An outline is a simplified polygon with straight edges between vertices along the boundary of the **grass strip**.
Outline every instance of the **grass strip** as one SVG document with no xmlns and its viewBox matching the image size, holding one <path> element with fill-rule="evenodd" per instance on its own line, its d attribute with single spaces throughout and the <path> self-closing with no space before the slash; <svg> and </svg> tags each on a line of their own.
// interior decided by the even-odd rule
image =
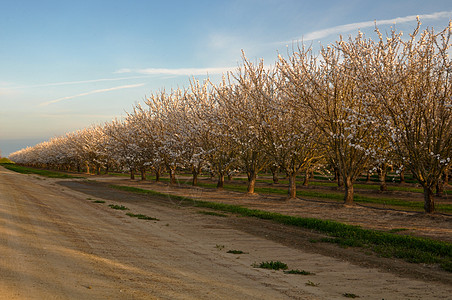
<svg viewBox="0 0 452 300">
<path fill-rule="evenodd" d="M 150 217 L 146 215 L 140 214 L 126 213 L 127 216 L 133 217 L 144 220 L 154 220 L 159 221 L 159 219 L 158 218 Z"/>
<path fill-rule="evenodd" d="M 424 203 L 420 201 L 409 201 L 392 198 L 379 198 L 356 195 L 355 193 L 354 198 L 354 202 L 359 203 L 378 204 L 388 206 L 393 206 L 407 208 L 417 211 L 424 211 Z M 332 200 L 338 202 L 343 202 L 344 197 L 343 192 L 322 192 L 307 190 L 297 190 L 296 193 L 298 197 L 307 197 Z M 284 195 L 288 193 L 286 189 L 267 187 L 256 187 L 254 192 L 264 194 L 277 194 Z M 439 212 L 448 213 L 452 213 L 452 204 L 443 204 L 437 203 L 434 208 Z M 239 192 L 247 192 L 247 186 L 241 186 L 226 184 L 224 186 L 225 189 Z M 204 183 L 199 183 L 198 186 L 208 188 L 215 188 L 216 184 Z"/>
<path fill-rule="evenodd" d="M 284 272 L 285 274 L 289 274 L 306 275 L 315 275 L 315 273 L 312 273 L 304 270 L 300 270 L 296 269 L 297 270 L 291 269 L 293 270 L 285 271 Z"/>
<path fill-rule="evenodd" d="M 230 250 L 228 251 L 227 252 L 227 253 L 236 254 L 249 254 L 240 250 Z"/>
<path fill-rule="evenodd" d="M 107 205 L 111 208 L 117 210 L 128 210 L 130 209 L 122 205 L 117 205 L 109 204 L 111 205 Z"/>
<path fill-rule="evenodd" d="M 279 213 L 264 211 L 255 209 L 251 209 L 238 205 L 220 203 L 196 200 L 185 197 L 173 195 L 131 187 L 112 185 L 112 188 L 144 194 L 148 194 L 163 197 L 167 197 L 173 200 L 184 201 L 194 203 L 198 207 L 208 208 L 220 211 L 237 214 L 242 216 L 255 217 L 260 219 L 271 220 L 281 224 L 295 226 L 314 230 L 326 234 L 331 237 L 321 241 L 336 243 L 342 246 L 367 247 L 371 249 L 382 256 L 400 258 L 410 262 L 419 263 L 438 263 L 446 271 L 452 272 L 452 244 L 444 241 L 440 241 L 424 238 L 405 235 L 400 235 L 376 230 L 364 229 L 359 226 L 345 224 L 335 221 L 284 215 Z"/>
<path fill-rule="evenodd" d="M 0 164 L 4 167 L 10 170 L 18 173 L 27 174 L 35 174 L 43 176 L 50 178 L 81 178 L 83 177 L 78 177 L 62 173 L 47 170 L 31 168 L 18 165 L 14 164 L 10 164 L 6 163 L 7 164 Z"/>
<path fill-rule="evenodd" d="M 220 213 L 216 212 L 208 211 L 198 211 L 198 213 L 206 215 L 216 216 L 223 217 L 227 217 L 227 215 L 225 214 Z"/>
<path fill-rule="evenodd" d="M 278 270 L 282 269 L 283 270 L 287 270 L 288 268 L 287 264 L 284 263 L 279 261 L 265 261 L 267 262 L 262 262 L 259 264 L 255 263 L 251 265 L 256 268 L 261 268 L 274 270 Z"/>
<path fill-rule="evenodd" d="M 14 162 L 5 157 L 1 157 L 3 158 L 0 158 L 0 164 L 14 164 Z"/>
</svg>

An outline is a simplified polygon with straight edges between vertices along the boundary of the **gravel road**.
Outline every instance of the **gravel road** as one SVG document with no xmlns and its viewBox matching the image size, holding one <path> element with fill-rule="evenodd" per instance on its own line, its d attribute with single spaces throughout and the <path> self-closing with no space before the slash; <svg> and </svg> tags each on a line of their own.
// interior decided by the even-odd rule
<svg viewBox="0 0 452 300">
<path fill-rule="evenodd" d="M 50 179 L 32 175 L 17 174 L 0 167 L 0 299 L 346 299 L 344 294 L 354 294 L 363 299 L 448 299 L 452 293 L 452 286 L 446 283 L 430 282 L 400 276 L 373 268 L 368 268 L 340 259 L 300 249 L 250 232 L 232 224 L 235 216 L 221 217 L 202 214 L 194 207 L 179 207 L 171 203 L 167 204 L 144 197 L 116 191 L 95 194 L 83 192 L 83 180 L 66 180 L 62 186 L 59 179 Z M 256 268 L 251 264 L 272 260 L 279 260 L 288 264 L 290 269 L 301 269 L 316 273 L 308 276 L 287 274 L 283 272 Z M 126 212 L 159 218 L 158 222 L 128 217 Z M 110 208 L 109 204 L 126 206 L 129 210 L 123 211 Z M 230 254 L 227 250 L 242 250 L 245 254 Z M 94 203 L 96 199 L 106 203 Z"/>
</svg>

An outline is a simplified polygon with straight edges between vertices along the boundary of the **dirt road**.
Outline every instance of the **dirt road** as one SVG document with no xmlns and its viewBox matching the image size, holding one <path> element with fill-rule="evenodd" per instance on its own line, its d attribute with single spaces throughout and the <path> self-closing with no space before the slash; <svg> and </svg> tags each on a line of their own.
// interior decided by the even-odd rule
<svg viewBox="0 0 452 300">
<path fill-rule="evenodd" d="M 428 282 L 398 276 L 372 268 L 367 268 L 316 253 L 304 251 L 249 233 L 223 220 L 239 217 L 231 216 L 225 218 L 200 214 L 196 208 L 168 205 L 119 192 L 92 195 L 60 185 L 56 179 L 46 179 L 33 175 L 17 174 L 0 167 L 0 299 L 263 299 L 346 299 L 345 294 L 354 294 L 363 299 L 448 299 L 452 293 L 452 286 L 446 283 Z M 316 275 L 293 275 L 251 267 L 254 262 L 279 260 L 288 264 L 289 268 L 310 271 Z M 156 217 L 160 221 L 148 221 L 126 216 L 124 211 L 111 209 L 107 204 L 119 204 L 130 208 L 129 212 Z M 229 254 L 227 250 L 243 250 L 245 254 Z M 102 200 L 106 203 L 94 203 L 93 200 Z M 76 182 L 72 185 L 84 185 Z"/>
</svg>

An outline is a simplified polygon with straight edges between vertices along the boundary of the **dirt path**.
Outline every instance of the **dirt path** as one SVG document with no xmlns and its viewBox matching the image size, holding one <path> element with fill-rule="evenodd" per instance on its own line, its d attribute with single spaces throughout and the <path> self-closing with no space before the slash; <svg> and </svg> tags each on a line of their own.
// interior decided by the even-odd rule
<svg viewBox="0 0 452 300">
<path fill-rule="evenodd" d="M 250 299 L 345 299 L 343 293 L 353 293 L 365 299 L 447 299 L 452 293 L 452 285 L 438 282 L 426 282 L 398 276 L 372 268 L 366 268 L 338 259 L 290 247 L 247 232 L 218 217 L 199 214 L 194 207 L 177 208 L 173 205 L 164 205 L 125 193 L 115 192 L 105 193 L 102 198 L 61 186 L 55 179 L 43 179 L 37 176 L 17 174 L 0 168 L 0 299 Z M 285 274 L 281 271 L 272 271 L 250 267 L 253 262 L 279 260 L 288 264 L 291 269 L 303 269 L 316 274 L 306 276 Z M 132 213 L 149 215 L 161 221 L 146 221 L 126 216 L 125 212 L 111 209 L 107 204 L 119 204 L 127 206 Z M 237 255 L 226 253 L 233 249 L 242 250 L 248 254 Z M 105 204 L 93 203 L 91 199 L 106 200 Z M 318 286 L 305 285 L 310 281 Z"/>
</svg>

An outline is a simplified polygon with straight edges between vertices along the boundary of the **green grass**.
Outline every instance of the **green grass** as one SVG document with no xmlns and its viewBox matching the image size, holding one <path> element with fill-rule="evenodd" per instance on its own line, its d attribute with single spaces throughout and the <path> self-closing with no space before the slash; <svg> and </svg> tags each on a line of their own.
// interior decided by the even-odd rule
<svg viewBox="0 0 452 300">
<path fill-rule="evenodd" d="M 130 209 L 122 205 L 116 205 L 110 204 L 109 207 L 116 210 L 128 210 Z"/>
<path fill-rule="evenodd" d="M 380 205 L 398 207 L 406 209 L 410 209 L 416 211 L 424 211 L 424 203 L 421 201 L 409 201 L 386 197 L 371 197 L 358 195 L 355 191 L 354 200 L 356 203 L 371 204 L 376 204 Z M 298 197 L 307 197 L 311 198 L 332 200 L 338 202 L 343 202 L 344 196 L 344 192 L 333 192 L 317 191 L 298 189 L 296 193 Z M 273 194 L 286 195 L 288 190 L 282 188 L 268 187 L 256 187 L 254 192 L 262 194 Z M 246 192 L 248 187 L 241 185 L 224 184 L 224 189 L 240 192 Z M 439 212 L 452 213 L 452 204 L 442 204 L 436 203 L 435 209 Z M 210 183 L 199 183 L 198 186 L 208 188 L 216 188 L 216 184 Z M 407 187 L 400 187 L 401 191 Z M 320 185 L 325 184 L 330 184 L 328 183 L 320 183 Z M 376 184 L 374 187 L 379 188 Z M 364 185 L 368 187 L 372 185 Z M 448 192 L 452 194 L 452 191 Z"/>
<path fill-rule="evenodd" d="M 8 169 L 19 173 L 26 174 L 35 174 L 51 178 L 81 178 L 83 177 L 78 177 L 58 172 L 46 170 L 27 167 L 22 166 L 14 164 L 0 164 L 4 167 Z"/>
<path fill-rule="evenodd" d="M 101 200 L 96 200 L 91 202 L 95 203 L 105 203 L 105 201 Z"/>
<path fill-rule="evenodd" d="M 267 220 L 271 220 L 277 223 L 305 228 L 318 231 L 329 236 L 321 242 L 331 242 L 346 247 L 365 247 L 374 251 L 382 256 L 401 258 L 410 262 L 435 263 L 440 264 L 443 269 L 452 272 L 452 244 L 447 242 L 418 237 L 390 233 L 376 230 L 364 229 L 358 226 L 350 225 L 334 221 L 285 215 L 278 213 L 252 209 L 237 205 L 203 201 L 196 201 L 189 198 L 161 193 L 154 191 L 118 186 L 111 186 L 118 189 L 159 196 L 181 201 L 180 203 L 189 202 L 193 204 L 197 207 L 207 208 L 248 217 L 253 217 Z"/>
<path fill-rule="evenodd" d="M 209 215 L 223 217 L 227 217 L 227 215 L 225 214 L 220 213 L 216 212 L 208 211 L 198 211 L 198 213 L 206 215 Z"/>
<path fill-rule="evenodd" d="M 355 294 L 351 293 L 344 293 L 343 296 L 347 298 L 359 298 L 359 296 Z"/>
<path fill-rule="evenodd" d="M 284 270 L 288 269 L 288 265 L 279 261 L 268 261 L 266 262 L 262 262 L 259 264 L 254 263 L 252 266 L 258 268 L 270 269 L 275 270 L 280 270 L 280 269 Z"/>
<path fill-rule="evenodd" d="M 309 280 L 308 281 L 308 282 L 304 284 L 307 286 L 311 286 L 315 287 L 319 286 L 319 283 L 315 283 Z"/>
<path fill-rule="evenodd" d="M 298 269 L 294 270 L 284 271 L 285 274 L 289 274 L 306 275 L 314 275 L 316 274 L 303 270 L 299 270 Z"/>
<path fill-rule="evenodd" d="M 236 254 L 247 254 L 247 253 L 240 250 L 230 250 L 228 251 L 227 252 L 227 253 Z"/>
<path fill-rule="evenodd" d="M 5 157 L 1 157 L 3 158 L 0 158 L 0 164 L 14 164 L 14 162 Z"/>
<path fill-rule="evenodd" d="M 133 217 L 144 220 L 154 220 L 159 221 L 159 219 L 158 218 L 150 217 L 146 215 L 140 214 L 126 213 L 127 216 Z"/>
<path fill-rule="evenodd" d="M 395 233 L 410 230 L 406 228 L 394 228 L 388 231 L 391 233 Z"/>
</svg>

